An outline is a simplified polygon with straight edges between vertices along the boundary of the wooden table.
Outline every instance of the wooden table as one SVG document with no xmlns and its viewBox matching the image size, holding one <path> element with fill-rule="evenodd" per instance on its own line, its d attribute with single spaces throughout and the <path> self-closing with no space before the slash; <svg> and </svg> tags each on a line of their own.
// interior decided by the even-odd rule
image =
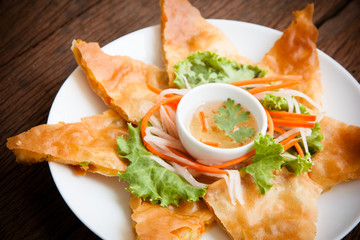
<svg viewBox="0 0 360 240">
<path fill-rule="evenodd" d="M 71 42 L 75 38 L 98 42 L 101 46 L 136 30 L 159 23 L 160 10 L 158 0 L 126 1 L 71 1 L 67 0 L 57 1 L 36 0 L 32 1 L 6 0 L 0 2 L 0 53 L 1 133 L 0 202 L 1 206 L 0 223 L 0 235 L 2 239 L 97 239 L 98 237 L 79 221 L 64 202 L 53 181 L 46 163 L 29 166 L 17 165 L 14 155 L 5 148 L 6 138 L 27 130 L 35 126 L 46 122 L 51 105 L 57 92 L 67 77 L 77 66 L 70 50 Z M 315 1 L 315 12 L 314 21 L 319 30 L 318 47 L 341 64 L 359 81 L 360 75 L 359 45 L 360 41 L 360 2 L 356 0 L 335 0 L 333 1 Z M 267 26 L 281 31 L 289 24 L 292 18 L 291 11 L 306 7 L 306 1 L 300 0 L 296 1 L 224 0 L 209 1 L 203 0 L 193 0 L 192 3 L 199 8 L 205 18 L 213 18 L 239 20 Z M 343 239 L 360 239 L 360 224 Z"/>
</svg>

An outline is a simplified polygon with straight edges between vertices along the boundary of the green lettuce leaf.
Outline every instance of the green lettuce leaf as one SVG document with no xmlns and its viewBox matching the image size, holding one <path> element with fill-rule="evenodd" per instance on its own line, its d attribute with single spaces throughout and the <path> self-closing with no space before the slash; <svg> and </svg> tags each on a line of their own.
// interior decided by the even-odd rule
<svg viewBox="0 0 360 240">
<path fill-rule="evenodd" d="M 126 139 L 122 136 L 117 138 L 118 151 L 124 158 L 128 159 L 130 163 L 125 173 L 118 173 L 120 179 L 126 180 L 129 184 L 127 189 L 137 196 L 145 200 L 149 200 L 152 204 L 157 204 L 161 206 L 167 206 L 171 204 L 178 205 L 180 200 L 189 201 L 197 201 L 207 193 L 205 188 L 200 189 L 192 186 L 185 179 L 171 171 L 168 170 L 149 157 L 154 155 L 145 148 L 142 142 L 140 134 L 140 127 L 134 127 L 130 124 L 128 124 L 128 132 L 129 136 Z"/>
<path fill-rule="evenodd" d="M 289 150 L 287 152 L 295 156 L 297 159 L 287 158 L 283 157 L 284 149 L 282 145 L 278 143 L 276 143 L 272 136 L 259 134 L 255 139 L 256 153 L 251 163 L 247 166 L 239 170 L 245 172 L 246 172 L 252 175 L 257 186 L 260 192 L 263 196 L 272 186 L 270 179 L 276 177 L 273 173 L 274 170 L 281 170 L 281 168 L 286 167 L 290 171 L 294 172 L 296 175 L 300 175 L 303 172 L 310 172 L 312 165 L 311 156 L 308 152 L 305 157 L 301 158 L 296 152 Z"/>
<path fill-rule="evenodd" d="M 311 135 L 307 137 L 307 142 L 309 150 L 309 151 L 313 156 L 316 152 L 324 150 L 323 149 L 322 141 L 324 138 L 324 137 L 322 133 L 320 133 L 320 123 L 316 121 L 315 126 L 312 130 L 312 131 Z"/>
<path fill-rule="evenodd" d="M 274 185 L 270 183 L 270 179 L 276 177 L 272 172 L 275 170 L 280 170 L 283 163 L 284 163 L 285 159 L 281 154 L 285 151 L 281 144 L 275 142 L 272 136 L 267 134 L 265 136 L 260 133 L 256 138 L 254 142 L 256 149 L 256 153 L 253 159 L 251 164 L 239 170 L 251 174 L 253 177 L 255 182 L 259 188 L 260 194 L 264 194 Z"/>
<path fill-rule="evenodd" d="M 268 110 L 279 111 L 288 111 L 288 103 L 286 99 L 284 97 L 280 96 L 276 96 L 272 94 L 266 94 L 264 98 L 261 101 L 262 105 Z M 304 104 L 299 103 L 300 111 L 301 113 L 306 114 L 310 114 L 309 110 L 303 105 Z"/>
<path fill-rule="evenodd" d="M 289 170 L 293 172 L 298 176 L 303 172 L 307 172 L 311 171 L 312 164 L 311 157 L 310 153 L 307 153 L 304 158 L 301 158 L 298 154 L 296 159 L 285 158 L 285 161 L 283 165 L 281 165 L 285 167 Z"/>
<path fill-rule="evenodd" d="M 179 88 L 186 88 L 185 78 L 192 88 L 205 83 L 226 83 L 259 77 L 264 77 L 267 71 L 261 70 L 258 66 L 246 65 L 242 65 L 234 61 L 231 61 L 225 57 L 221 57 L 215 53 L 207 51 L 203 52 L 196 52 L 195 54 L 191 54 L 184 60 L 175 65 L 175 72 L 176 78 L 173 83 Z"/>
</svg>

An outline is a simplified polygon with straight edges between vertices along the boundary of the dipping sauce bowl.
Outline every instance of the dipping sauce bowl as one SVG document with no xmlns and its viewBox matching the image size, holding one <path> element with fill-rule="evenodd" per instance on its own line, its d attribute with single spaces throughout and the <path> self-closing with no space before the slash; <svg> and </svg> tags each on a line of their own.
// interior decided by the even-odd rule
<svg viewBox="0 0 360 240">
<path fill-rule="evenodd" d="M 242 107 L 246 108 L 254 117 L 257 123 L 257 131 L 255 135 L 259 133 L 265 134 L 267 129 L 267 118 L 264 108 L 256 98 L 245 90 L 229 84 L 219 83 L 210 83 L 196 87 L 188 92 L 180 101 L 177 110 L 176 117 L 176 121 L 179 137 L 184 147 L 190 155 L 200 162 L 212 163 L 210 165 L 216 165 L 238 158 L 252 150 L 254 146 L 254 141 L 240 147 L 230 148 L 221 148 L 210 146 L 197 140 L 190 132 L 190 123 L 193 116 L 198 108 L 206 103 L 211 102 L 220 101 L 224 102 L 229 98 L 235 101 L 235 104 L 240 103 Z"/>
</svg>

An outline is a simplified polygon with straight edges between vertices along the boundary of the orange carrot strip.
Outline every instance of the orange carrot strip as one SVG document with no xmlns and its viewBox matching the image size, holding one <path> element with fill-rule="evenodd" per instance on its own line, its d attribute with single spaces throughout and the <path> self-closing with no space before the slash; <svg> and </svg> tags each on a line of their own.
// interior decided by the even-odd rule
<svg viewBox="0 0 360 240">
<path fill-rule="evenodd" d="M 200 111 L 199 114 L 201 124 L 202 128 L 202 132 L 207 132 L 207 123 L 205 117 L 205 115 L 203 111 Z"/>
<path fill-rule="evenodd" d="M 192 160 L 188 157 L 175 149 L 168 146 L 166 147 L 175 154 L 192 162 L 192 164 L 190 164 L 184 163 L 176 159 L 165 155 L 168 159 L 164 158 L 167 160 L 170 160 L 182 165 L 185 165 L 189 167 L 198 171 L 212 173 L 223 174 L 227 174 L 227 172 L 223 170 L 216 168 L 203 165 L 196 162 Z"/>
<path fill-rule="evenodd" d="M 264 108 L 264 110 L 265 110 L 268 122 L 268 129 L 269 129 L 268 133 L 272 136 L 274 135 L 274 123 L 272 118 L 268 110 Z"/>
<path fill-rule="evenodd" d="M 146 83 L 146 84 L 149 90 L 150 90 L 156 94 L 160 94 L 162 90 L 159 89 L 149 83 L 148 82 L 147 80 Z"/>
<path fill-rule="evenodd" d="M 201 142 L 207 145 L 214 147 L 219 147 L 219 143 L 215 142 L 205 141 L 200 140 Z"/>
<path fill-rule="evenodd" d="M 282 134 L 286 132 L 287 131 L 279 127 L 275 126 L 274 125 L 274 130 Z"/>
<path fill-rule="evenodd" d="M 280 144 L 284 145 L 289 142 L 293 139 L 298 135 L 301 133 L 299 132 L 297 132 L 291 135 L 287 138 L 280 142 Z"/>
<path fill-rule="evenodd" d="M 212 166 L 212 167 L 217 168 L 223 168 L 235 165 L 248 159 L 254 156 L 256 152 L 256 149 L 254 149 L 252 150 L 246 154 L 242 156 L 241 157 L 227 162 L 219 165 Z"/>
<path fill-rule="evenodd" d="M 243 86 L 253 84 L 263 84 L 275 82 L 280 81 L 297 81 L 302 79 L 303 77 L 300 75 L 285 75 L 283 76 L 278 76 L 259 78 L 255 78 L 251 79 L 232 82 L 229 84 L 236 86 Z"/>
<path fill-rule="evenodd" d="M 301 157 L 303 158 L 304 157 L 304 153 L 301 147 L 298 142 L 294 145 L 297 151 L 300 156 Z M 286 132 L 287 131 L 279 127 L 276 126 L 274 127 L 275 131 L 276 131 L 282 134 Z"/>
<path fill-rule="evenodd" d="M 292 140 L 284 145 L 284 149 L 285 151 L 292 147 L 298 143 L 298 140 L 292 139 L 294 140 Z"/>
<path fill-rule="evenodd" d="M 158 102 L 151 108 L 149 110 L 145 115 L 141 123 L 140 130 L 141 130 L 141 134 L 144 145 L 149 151 L 158 156 L 166 160 L 173 161 L 182 165 L 184 165 L 199 171 L 205 172 L 216 173 L 224 174 L 228 173 L 226 171 L 211 167 L 206 166 L 192 161 L 191 159 L 187 158 L 189 160 L 193 162 L 191 163 L 184 163 L 172 157 L 166 155 L 158 151 L 145 141 L 144 138 L 146 136 L 146 132 L 145 131 L 147 127 L 147 124 L 151 116 L 159 109 L 161 105 L 167 104 L 173 102 L 178 102 L 183 97 L 181 96 L 175 96 L 173 97 L 164 99 Z"/>
<path fill-rule="evenodd" d="M 167 105 L 173 109 L 175 112 L 179 103 L 180 102 L 176 101 L 174 102 L 170 102 L 165 105 Z M 167 97 L 166 95 L 165 97 Z"/>
<path fill-rule="evenodd" d="M 291 127 L 299 127 L 310 128 L 314 128 L 315 126 L 315 122 L 309 122 L 298 120 L 281 119 L 277 118 L 273 118 L 274 125 L 284 126 Z"/>
<path fill-rule="evenodd" d="M 275 90 L 282 88 L 293 86 L 302 83 L 299 81 L 290 81 L 275 85 L 273 85 L 265 86 L 253 88 L 248 90 L 248 92 L 252 94 L 256 94 L 261 92 Z"/>
<path fill-rule="evenodd" d="M 303 114 L 297 113 L 292 113 L 284 111 L 269 111 L 269 112 L 271 116 L 287 118 L 295 119 L 299 119 L 307 121 L 316 121 L 316 115 Z"/>
<path fill-rule="evenodd" d="M 304 153 L 302 149 L 299 144 L 300 143 L 297 143 L 294 145 L 300 157 L 303 158 L 305 157 Z"/>
</svg>

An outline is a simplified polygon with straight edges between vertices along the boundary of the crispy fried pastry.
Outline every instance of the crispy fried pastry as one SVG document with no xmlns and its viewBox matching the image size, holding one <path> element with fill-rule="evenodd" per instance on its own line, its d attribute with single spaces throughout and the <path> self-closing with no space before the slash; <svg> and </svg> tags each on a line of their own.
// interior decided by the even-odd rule
<svg viewBox="0 0 360 240">
<path fill-rule="evenodd" d="M 296 175 L 287 171 L 286 169 L 282 169 L 281 173 L 278 173 L 276 178 L 272 179 L 274 185 L 264 196 L 260 195 L 259 191 L 251 176 L 247 174 L 242 174 L 242 184 L 244 201 L 243 205 L 238 204 L 232 205 L 228 192 L 226 183 L 223 179 L 216 182 L 209 186 L 207 193 L 204 198 L 205 202 L 211 207 L 221 224 L 233 239 L 314 239 L 316 232 L 316 228 L 315 224 L 317 217 L 316 201 L 322 189 L 305 174 L 296 177 Z"/>
<path fill-rule="evenodd" d="M 84 71 L 92 88 L 103 100 L 107 105 L 115 110 L 127 121 L 137 124 L 140 120 L 158 99 L 158 95 L 153 92 L 148 88 L 148 84 L 157 88 L 162 89 L 168 85 L 167 74 L 156 66 L 148 65 L 140 61 L 135 60 L 125 56 L 113 56 L 106 54 L 102 51 L 97 43 L 87 43 L 80 40 L 73 41 L 72 51 L 78 64 Z"/>
<path fill-rule="evenodd" d="M 360 127 L 346 124 L 337 120 L 328 117 L 324 117 L 321 122 L 321 130 L 324 135 L 324 139 L 323 143 L 324 149 L 314 155 L 313 159 L 314 163 L 312 170 L 309 174 L 310 178 L 322 186 L 323 190 L 328 190 L 332 187 L 341 182 L 360 178 Z"/>
<path fill-rule="evenodd" d="M 302 75 L 304 79 L 302 84 L 295 86 L 294 88 L 306 94 L 321 105 L 322 88 L 321 77 L 319 70 L 319 62 L 316 47 L 316 42 L 318 35 L 317 27 L 312 23 L 312 17 L 314 8 L 314 4 L 310 4 L 303 10 L 294 12 L 294 18 L 292 22 L 277 41 L 268 53 L 267 53 L 259 64 L 260 66 L 269 70 L 268 75 Z"/>
<path fill-rule="evenodd" d="M 182 202 L 177 206 L 162 207 L 158 205 L 154 205 L 148 202 L 143 201 L 132 194 L 130 202 L 130 206 L 133 212 L 131 217 L 133 221 L 133 225 L 136 235 L 136 239 L 141 240 L 150 240 L 154 239 L 161 240 L 168 240 L 172 239 L 176 240 L 181 239 L 187 239 L 192 240 L 199 239 L 207 227 L 214 222 L 214 216 L 213 214 L 202 200 L 197 202 Z"/>
<path fill-rule="evenodd" d="M 101 115 L 83 118 L 81 122 L 66 124 L 62 122 L 55 124 L 45 124 L 37 126 L 25 132 L 13 137 L 8 138 L 7 147 L 15 153 L 18 163 L 31 164 L 46 161 L 79 166 L 84 171 L 94 172 L 109 176 L 117 176 L 117 173 L 125 171 L 127 164 L 124 160 L 118 157 L 117 152 L 116 137 L 127 134 L 127 126 L 125 120 L 119 116 L 119 114 L 112 110 L 108 110 Z"/>
<path fill-rule="evenodd" d="M 198 9 L 194 7 L 186 0 L 161 0 L 161 27 L 163 54 L 166 69 L 168 73 L 171 87 L 174 79 L 175 79 L 174 70 L 174 65 L 188 57 L 189 54 L 198 51 L 216 51 L 221 56 L 227 57 L 233 60 L 237 60 L 241 63 L 251 63 L 248 59 L 241 57 L 235 47 L 222 31 L 205 20 L 201 15 Z"/>
</svg>

